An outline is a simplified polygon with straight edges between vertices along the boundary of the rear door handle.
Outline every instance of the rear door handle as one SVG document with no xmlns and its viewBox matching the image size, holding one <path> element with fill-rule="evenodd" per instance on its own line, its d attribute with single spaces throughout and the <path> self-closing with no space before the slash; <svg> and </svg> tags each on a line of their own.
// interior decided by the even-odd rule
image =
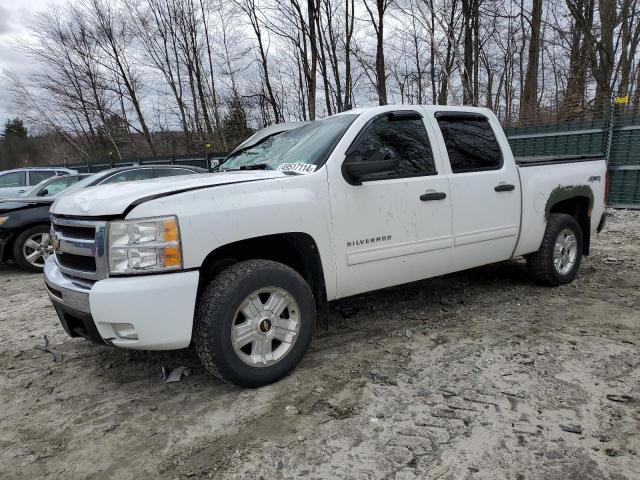
<svg viewBox="0 0 640 480">
<path fill-rule="evenodd" d="M 422 195 L 419 197 L 421 201 L 441 200 L 446 198 L 446 193 L 442 192 L 435 192 L 433 193 L 426 193 Z"/>
<path fill-rule="evenodd" d="M 512 184 L 502 184 L 498 185 L 493 189 L 497 192 L 506 192 L 515 190 L 515 186 Z"/>
</svg>

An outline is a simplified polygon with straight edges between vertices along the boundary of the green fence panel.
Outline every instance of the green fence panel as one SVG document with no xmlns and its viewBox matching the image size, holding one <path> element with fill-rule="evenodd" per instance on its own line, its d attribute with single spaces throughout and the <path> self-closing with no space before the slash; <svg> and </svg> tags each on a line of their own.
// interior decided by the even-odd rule
<svg viewBox="0 0 640 480">
<path fill-rule="evenodd" d="M 505 129 L 515 156 L 573 155 L 606 153 L 609 134 L 609 121 L 602 119 L 575 121 Z M 629 208 L 640 208 L 640 112 L 623 113 L 616 112 L 613 122 L 613 133 L 608 157 L 609 173 L 609 205 L 614 207 Z"/>
</svg>

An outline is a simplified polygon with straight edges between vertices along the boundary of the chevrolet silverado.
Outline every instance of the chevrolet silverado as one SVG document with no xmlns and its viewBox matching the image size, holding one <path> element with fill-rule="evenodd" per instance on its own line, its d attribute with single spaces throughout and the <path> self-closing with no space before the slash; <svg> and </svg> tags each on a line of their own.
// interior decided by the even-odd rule
<svg viewBox="0 0 640 480">
<path fill-rule="evenodd" d="M 206 369 L 215 376 L 240 385 L 254 387 L 274 382 L 289 373 L 301 360 L 310 343 L 315 326 L 326 322 L 327 302 L 370 291 L 524 256 L 532 279 L 541 285 L 556 286 L 571 282 L 577 274 L 582 256 L 589 254 L 590 238 L 604 225 L 606 165 L 602 156 L 515 159 L 496 116 L 484 108 L 403 105 L 356 109 L 263 138 L 233 152 L 213 174 L 96 187 L 59 198 L 51 208 L 54 253 L 45 264 L 46 287 L 66 333 L 124 349 L 181 349 L 193 344 Z"/>
</svg>

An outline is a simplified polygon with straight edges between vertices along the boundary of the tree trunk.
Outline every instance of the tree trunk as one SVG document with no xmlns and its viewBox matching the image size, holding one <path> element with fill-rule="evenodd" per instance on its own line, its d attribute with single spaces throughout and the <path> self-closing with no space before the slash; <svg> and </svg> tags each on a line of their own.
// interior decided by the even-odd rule
<svg viewBox="0 0 640 480">
<path fill-rule="evenodd" d="M 384 0 L 377 0 L 378 12 L 378 26 L 376 34 L 376 70 L 377 86 L 379 101 L 379 105 L 387 105 L 386 74 L 384 51 Z"/>
<path fill-rule="evenodd" d="M 308 78 L 308 93 L 307 98 L 309 118 L 313 122 L 316 118 L 316 97 L 317 75 L 317 68 L 318 56 L 316 32 L 316 16 L 317 12 L 315 4 L 315 0 L 307 0 L 308 28 L 308 33 L 311 51 L 311 64 L 307 74 Z"/>
<path fill-rule="evenodd" d="M 213 105 L 214 118 L 216 129 L 222 145 L 222 147 L 225 152 L 228 150 L 226 138 L 225 134 L 222 128 L 220 117 L 219 106 L 215 82 L 215 73 L 214 75 L 212 56 L 208 27 L 208 22 L 203 0 L 200 0 L 200 4 L 204 29 L 210 75 L 211 90 Z"/>
<path fill-rule="evenodd" d="M 462 0 L 463 28 L 464 42 L 463 65 L 462 79 L 463 89 L 463 105 L 469 105 L 474 103 L 472 81 L 474 66 L 474 60 L 473 55 L 474 51 L 473 34 L 473 4 L 474 0 Z"/>
<path fill-rule="evenodd" d="M 528 60 L 521 104 L 520 109 L 520 122 L 535 121 L 537 117 L 537 102 L 538 82 L 539 62 L 541 38 L 540 35 L 542 16 L 542 0 L 533 0 L 531 24 L 531 30 L 528 54 Z"/>
</svg>

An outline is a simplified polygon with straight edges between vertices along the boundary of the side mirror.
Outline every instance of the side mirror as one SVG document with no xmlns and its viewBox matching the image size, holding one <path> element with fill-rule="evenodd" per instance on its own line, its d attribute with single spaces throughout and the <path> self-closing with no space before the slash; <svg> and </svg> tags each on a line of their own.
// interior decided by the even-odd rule
<svg viewBox="0 0 640 480">
<path fill-rule="evenodd" d="M 379 175 L 387 173 L 391 174 L 398 168 L 399 160 L 396 154 L 391 149 L 385 148 L 373 151 L 365 157 L 364 161 L 362 155 L 355 153 L 348 154 L 343 163 L 342 168 L 343 175 L 346 181 L 352 185 L 360 185 L 365 181 L 369 181 L 376 180 Z"/>
<path fill-rule="evenodd" d="M 39 191 L 39 192 L 35 195 L 39 197 L 42 196 L 47 196 L 49 194 L 48 189 L 45 188 L 45 189 Z"/>
</svg>

